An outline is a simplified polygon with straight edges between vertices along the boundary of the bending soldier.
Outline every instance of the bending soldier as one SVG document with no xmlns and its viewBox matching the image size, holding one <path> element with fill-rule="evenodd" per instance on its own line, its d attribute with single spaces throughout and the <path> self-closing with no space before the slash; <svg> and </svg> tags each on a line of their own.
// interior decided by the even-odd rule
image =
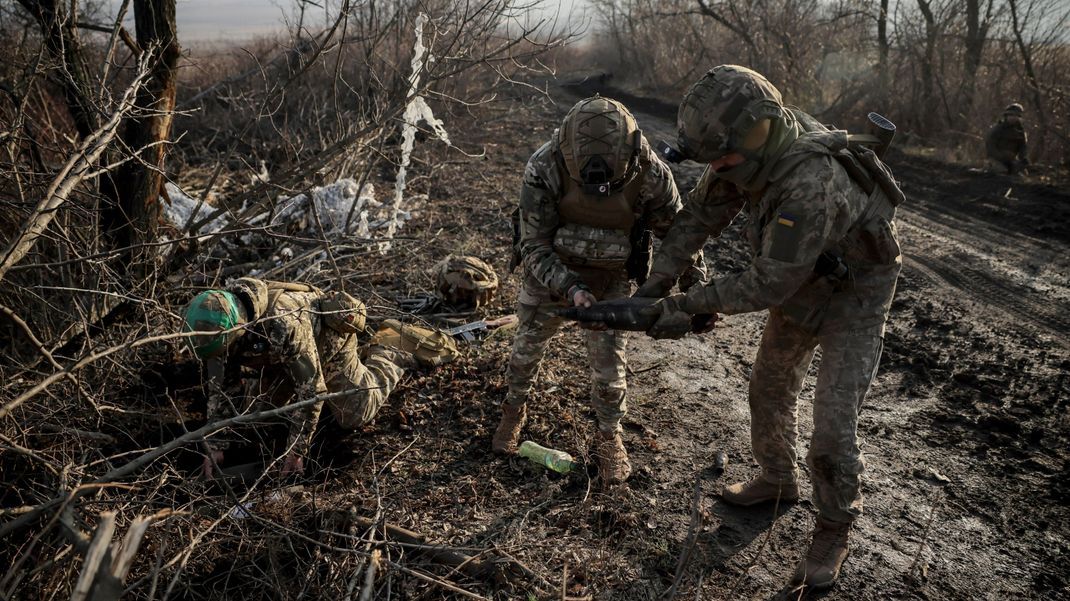
<svg viewBox="0 0 1070 601">
<path fill-rule="evenodd" d="M 827 129 L 806 113 L 784 107 L 780 92 L 760 74 L 740 66 L 719 66 L 710 71 L 689 89 L 678 111 L 679 151 L 684 158 L 709 164 L 671 228 L 655 260 L 651 277 L 636 296 L 666 296 L 673 277 L 689 264 L 689 256 L 711 236 L 717 236 L 740 211 L 747 210 L 748 237 L 755 255 L 747 270 L 714 278 L 707 284 L 664 299 L 656 306 L 659 317 L 648 333 L 656 337 L 680 337 L 691 328 L 691 314 L 712 313 L 734 314 L 769 309 L 769 315 L 751 375 L 749 392 L 752 450 L 762 472 L 751 481 L 727 486 L 723 492 L 725 502 L 746 506 L 774 500 L 791 501 L 799 496 L 797 460 L 797 398 L 817 346 L 823 349 L 814 401 L 814 431 L 807 459 L 814 489 L 813 501 L 819 513 L 810 548 L 793 579 L 819 589 L 835 581 L 847 553 L 850 525 L 863 513 L 860 480 L 864 468 L 857 435 L 858 411 L 877 371 L 885 325 L 902 262 L 893 221 L 896 207 L 904 198 L 887 169 L 871 151 L 848 145 L 847 132 Z"/>
<path fill-rule="evenodd" d="M 306 400 L 327 393 L 345 393 L 326 401 L 337 422 L 345 428 L 356 428 L 370 421 L 403 375 L 405 365 L 412 365 L 412 356 L 406 352 L 377 345 L 366 348 L 366 358 L 361 361 L 356 334 L 364 329 L 366 310 L 364 304 L 344 292 L 325 293 L 308 285 L 264 281 L 252 278 L 241 278 L 229 290 L 208 290 L 197 295 L 185 309 L 185 330 L 206 333 L 185 339 L 196 356 L 204 360 L 208 398 L 207 418 L 210 423 L 233 415 L 244 408 L 225 391 L 243 375 L 255 398 L 265 393 L 276 406 Z M 286 455 L 281 472 L 300 473 L 324 403 L 320 401 L 287 414 L 291 422 Z M 205 440 L 208 451 L 203 468 L 205 477 L 211 477 L 230 441 L 218 435 Z"/>
<path fill-rule="evenodd" d="M 1021 104 L 1014 103 L 1006 107 L 1000 119 L 990 129 L 985 139 L 988 158 L 993 162 L 1003 167 L 1007 173 L 1013 175 L 1019 172 L 1028 165 L 1027 150 L 1027 137 L 1022 120 L 1024 109 Z"/>
<path fill-rule="evenodd" d="M 518 301 L 519 325 L 508 367 L 508 394 L 502 406 L 503 415 L 491 442 L 495 452 L 514 453 L 526 415 L 526 405 L 539 365 L 551 338 L 564 321 L 553 314 L 554 309 L 569 306 L 589 306 L 598 299 L 623 298 L 630 293 L 628 262 L 632 263 L 632 277 L 646 277 L 650 238 L 641 235 L 647 228 L 661 238 L 681 205 L 671 172 L 651 150 L 629 111 L 620 102 L 595 96 L 578 102 L 570 111 L 551 139 L 535 152 L 527 164 L 520 195 L 518 256 L 523 268 L 523 282 Z M 627 480 L 632 470 L 621 437 L 620 421 L 626 410 L 626 332 L 602 330 L 587 332 L 587 346 L 591 377 L 591 402 L 598 418 L 594 452 L 604 486 Z M 683 279 L 682 286 L 700 280 L 704 275 L 700 253 Z"/>
</svg>

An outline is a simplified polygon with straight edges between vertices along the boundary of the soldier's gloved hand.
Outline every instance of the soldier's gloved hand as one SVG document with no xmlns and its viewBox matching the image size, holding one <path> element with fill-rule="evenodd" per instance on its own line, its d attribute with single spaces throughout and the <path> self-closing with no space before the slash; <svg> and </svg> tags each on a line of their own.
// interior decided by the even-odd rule
<svg viewBox="0 0 1070 601">
<path fill-rule="evenodd" d="M 574 285 L 569 289 L 568 296 L 574 306 L 588 308 L 597 301 L 596 297 L 586 287 L 579 285 Z"/>
<path fill-rule="evenodd" d="M 642 310 L 643 314 L 657 316 L 657 321 L 645 332 L 650 336 L 656 339 L 678 339 L 692 331 L 692 315 L 681 308 L 681 304 L 685 297 L 685 294 L 678 294 L 661 299 L 655 304 Z"/>
<path fill-rule="evenodd" d="M 674 282 L 674 277 L 663 273 L 653 272 L 648 278 L 636 291 L 632 296 L 634 297 L 653 298 L 663 298 L 668 296 Z"/>
<path fill-rule="evenodd" d="M 578 285 L 574 285 L 569 291 L 569 296 L 574 306 L 588 308 L 597 302 L 597 298 L 589 290 L 582 286 Z M 596 331 L 604 331 L 608 329 L 605 323 L 597 322 L 581 322 L 580 327 L 584 329 Z"/>
</svg>

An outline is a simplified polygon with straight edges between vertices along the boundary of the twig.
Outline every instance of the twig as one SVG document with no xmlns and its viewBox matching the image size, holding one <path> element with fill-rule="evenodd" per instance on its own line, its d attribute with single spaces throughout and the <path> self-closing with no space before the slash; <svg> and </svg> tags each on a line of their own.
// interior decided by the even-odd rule
<svg viewBox="0 0 1070 601">
<path fill-rule="evenodd" d="M 370 601 L 374 590 L 374 583 L 378 567 L 380 563 L 381 551 L 377 549 L 372 550 L 365 575 L 364 584 L 358 601 Z"/>
<path fill-rule="evenodd" d="M 690 521 L 687 536 L 677 564 L 676 571 L 672 585 L 662 597 L 669 600 L 674 599 L 697 541 L 698 530 L 702 527 L 703 521 L 701 510 L 702 499 L 701 480 L 696 474 L 692 500 Z"/>
<path fill-rule="evenodd" d="M 942 490 L 934 494 L 934 498 L 921 540 L 919 541 L 917 550 L 911 564 L 908 569 L 907 574 L 913 576 L 914 570 L 919 564 L 924 547 L 930 535 L 937 509 L 943 497 Z"/>
</svg>

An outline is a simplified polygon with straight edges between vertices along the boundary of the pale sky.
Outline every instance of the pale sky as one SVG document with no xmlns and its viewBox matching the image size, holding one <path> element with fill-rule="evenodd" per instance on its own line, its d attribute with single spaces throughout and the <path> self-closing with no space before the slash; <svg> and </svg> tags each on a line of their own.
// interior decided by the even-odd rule
<svg viewBox="0 0 1070 601">
<path fill-rule="evenodd" d="M 292 0 L 176 0 L 178 27 L 180 42 L 207 41 L 241 41 L 257 35 L 281 31 L 285 28 L 284 19 L 292 17 L 296 3 Z M 565 16 L 574 5 L 582 5 L 585 0 L 544 0 L 545 10 L 551 12 L 559 8 Z M 313 25 L 321 25 L 325 22 L 323 10 L 315 7 L 309 7 Z M 121 4 L 121 0 L 108 0 L 111 6 L 112 18 Z M 131 28 L 133 23 L 133 9 L 131 4 L 126 20 Z M 324 5 L 322 1 L 316 4 Z"/>
</svg>

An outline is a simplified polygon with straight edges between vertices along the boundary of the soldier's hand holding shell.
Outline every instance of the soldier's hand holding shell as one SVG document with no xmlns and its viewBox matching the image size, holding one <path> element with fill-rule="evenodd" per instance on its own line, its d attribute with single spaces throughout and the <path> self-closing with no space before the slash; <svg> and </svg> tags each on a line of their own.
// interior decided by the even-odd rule
<svg viewBox="0 0 1070 601">
<path fill-rule="evenodd" d="M 681 308 L 681 304 L 686 295 L 677 294 L 662 299 L 649 307 L 642 309 L 643 313 L 657 317 L 655 323 L 647 330 L 647 334 L 656 339 L 678 339 L 692 331 L 692 315 Z"/>
</svg>

